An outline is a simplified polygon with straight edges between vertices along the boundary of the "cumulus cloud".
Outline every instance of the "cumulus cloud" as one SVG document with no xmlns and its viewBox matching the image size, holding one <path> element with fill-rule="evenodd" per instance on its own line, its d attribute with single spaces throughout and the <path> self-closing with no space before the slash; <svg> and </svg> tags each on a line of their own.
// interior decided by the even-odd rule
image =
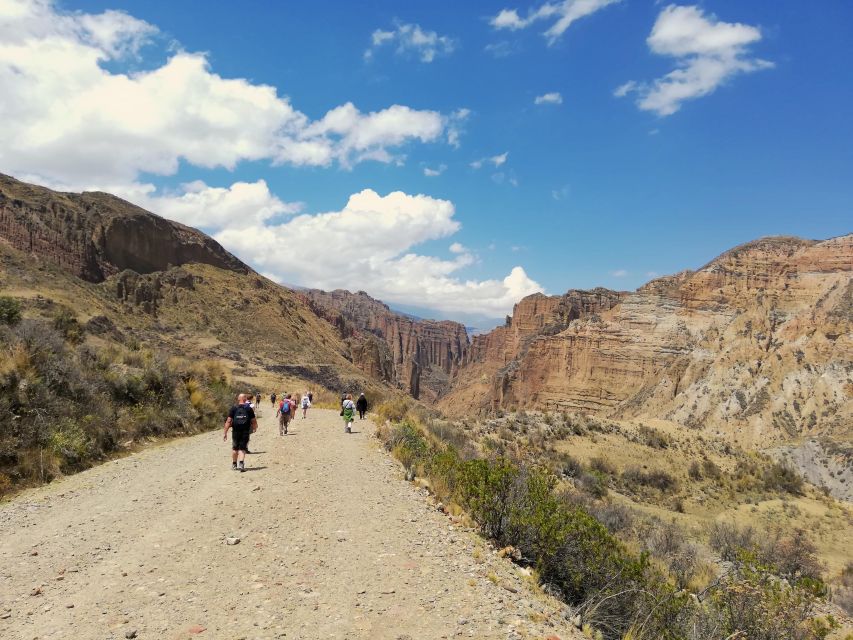
<svg viewBox="0 0 853 640">
<path fill-rule="evenodd" d="M 158 33 L 156 27 L 117 10 L 96 14 L 62 12 L 49 0 L 0 0 L 0 168 L 21 178 L 62 189 L 97 189 L 112 192 L 159 214 L 205 230 L 261 272 L 282 281 L 318 287 L 364 289 L 392 303 L 426 307 L 449 313 L 469 312 L 498 317 L 509 311 L 518 299 L 542 288 L 517 266 L 501 279 L 466 280 L 460 271 L 477 260 L 464 246 L 447 259 L 420 254 L 413 249 L 424 242 L 451 237 L 460 228 L 451 202 L 396 192 L 382 197 L 369 189 L 353 195 L 340 211 L 307 215 L 300 204 L 286 202 L 272 193 L 264 179 L 221 187 L 198 181 L 186 183 L 176 190 L 158 189 L 143 179 L 144 174 L 175 175 L 184 164 L 200 168 L 234 168 L 246 160 L 303 166 L 350 166 L 363 161 L 397 162 L 405 144 L 445 142 L 457 147 L 470 111 L 464 108 L 448 114 L 396 105 L 365 113 L 349 102 L 334 108 L 318 119 L 308 118 L 272 87 L 240 78 L 228 79 L 214 73 L 205 54 L 180 51 L 140 71 L 123 71 Z"/>
<path fill-rule="evenodd" d="M 572 24 L 579 19 L 592 14 L 621 0 L 563 0 L 562 2 L 546 3 L 534 9 L 529 10 L 525 17 L 520 16 L 516 9 L 503 9 L 489 21 L 494 29 L 502 29 L 514 31 L 526 28 L 540 21 L 553 21 L 550 27 L 543 33 L 549 44 L 554 44 Z"/>
<path fill-rule="evenodd" d="M 710 94 L 718 87 L 734 76 L 773 67 L 774 63 L 750 56 L 749 47 L 762 38 L 759 28 L 745 24 L 720 22 L 714 15 L 707 15 L 697 6 L 668 5 L 658 16 L 647 43 L 653 53 L 674 58 L 678 68 L 648 84 L 630 80 L 613 91 L 618 98 L 636 92 L 638 108 L 654 112 L 661 116 L 667 116 L 679 111 L 683 102 Z"/>
<path fill-rule="evenodd" d="M 49 0 L 1 0 L 0 11 L 0 166 L 14 174 L 39 177 L 43 182 L 86 186 L 97 180 L 103 185 L 130 185 L 143 173 L 173 175 L 182 161 L 202 168 L 233 168 L 242 161 L 266 160 L 278 164 L 325 166 L 338 163 L 345 168 L 366 160 L 398 162 L 400 147 L 413 142 L 430 143 L 444 140 L 457 147 L 466 109 L 449 115 L 397 105 L 365 114 L 349 103 L 334 108 L 316 122 L 295 108 L 271 86 L 222 77 L 212 71 L 205 54 L 178 51 L 157 67 L 127 74 L 116 70 L 157 34 L 156 27 L 117 10 L 94 14 L 60 12 Z"/>
<path fill-rule="evenodd" d="M 619 278 L 626 277 L 629 273 L 627 270 L 623 269 L 616 269 L 618 270 L 611 271 L 610 275 L 614 277 Z"/>
<path fill-rule="evenodd" d="M 558 92 L 550 92 L 542 95 L 538 96 L 534 99 L 534 105 L 540 105 L 555 104 L 557 105 L 562 104 L 563 100 L 562 95 Z"/>
<path fill-rule="evenodd" d="M 302 203 L 287 203 L 272 194 L 264 180 L 259 180 L 253 183 L 237 182 L 227 188 L 211 187 L 202 181 L 195 181 L 182 185 L 181 192 L 156 195 L 150 190 L 140 191 L 116 189 L 115 193 L 165 217 L 195 227 L 215 232 L 232 227 L 265 225 L 280 217 L 293 215 L 302 209 Z"/>
<path fill-rule="evenodd" d="M 482 158 L 471 162 L 470 165 L 473 169 L 480 169 L 487 163 L 491 164 L 495 167 L 499 167 L 505 164 L 508 158 L 508 152 L 504 152 L 504 153 L 490 157 Z"/>
<path fill-rule="evenodd" d="M 446 313 L 478 313 L 494 317 L 503 316 L 521 297 L 543 289 L 518 266 L 502 279 L 470 280 L 459 277 L 457 272 L 475 262 L 475 256 L 459 242 L 449 246 L 454 258 L 447 260 L 416 253 L 412 249 L 421 243 L 451 236 L 460 229 L 452 202 L 425 196 L 394 192 L 384 196 L 368 189 L 351 196 L 343 210 L 316 214 L 300 214 L 284 222 L 266 223 L 235 220 L 215 233 L 214 237 L 229 249 L 246 258 L 260 271 L 280 281 L 322 288 L 365 289 L 386 302 L 431 308 Z"/>
<path fill-rule="evenodd" d="M 396 45 L 395 53 L 399 55 L 416 55 L 423 63 L 431 63 L 437 56 L 449 55 L 455 49 L 455 42 L 451 37 L 439 35 L 437 32 L 424 30 L 417 24 L 409 24 L 397 23 L 394 29 L 389 31 L 378 29 L 374 31 L 371 37 L 371 45 L 364 53 L 365 60 L 372 60 L 377 50 L 387 45 Z"/>
</svg>

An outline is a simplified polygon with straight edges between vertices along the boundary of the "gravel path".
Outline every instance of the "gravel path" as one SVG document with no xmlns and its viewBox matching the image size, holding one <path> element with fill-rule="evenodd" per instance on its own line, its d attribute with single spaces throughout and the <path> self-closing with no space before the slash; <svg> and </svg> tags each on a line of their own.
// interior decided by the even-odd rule
<svg viewBox="0 0 853 640">
<path fill-rule="evenodd" d="M 297 419 L 288 437 L 278 437 L 269 408 L 265 408 L 246 474 L 231 471 L 229 449 L 219 431 L 173 441 L 25 493 L 0 505 L 0 632 L 2 639 L 106 638 L 361 638 L 380 639 L 580 637 L 562 618 L 560 604 L 539 592 L 520 570 L 437 510 L 424 491 L 403 480 L 400 467 L 379 448 L 370 422 L 356 422 L 356 433 L 345 436 L 337 412 L 312 409 L 307 420 Z M 228 537 L 240 538 L 238 545 L 225 544 Z"/>
</svg>

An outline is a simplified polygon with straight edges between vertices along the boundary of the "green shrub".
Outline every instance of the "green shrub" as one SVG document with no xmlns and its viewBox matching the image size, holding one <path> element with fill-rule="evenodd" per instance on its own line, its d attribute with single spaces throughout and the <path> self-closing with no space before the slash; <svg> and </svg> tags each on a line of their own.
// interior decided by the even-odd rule
<svg viewBox="0 0 853 640">
<path fill-rule="evenodd" d="M 803 479 L 791 466 L 776 462 L 764 470 L 763 477 L 763 482 L 764 488 L 768 491 L 774 491 L 788 493 L 801 496 L 803 487 Z"/>
<path fill-rule="evenodd" d="M 54 316 L 53 323 L 53 327 L 62 335 L 65 340 L 76 344 L 82 340 L 84 331 L 74 314 L 69 309 L 62 309 Z"/>
<path fill-rule="evenodd" d="M 692 599 L 685 590 L 698 565 L 698 551 L 675 525 L 660 524 L 649 533 L 650 549 L 666 563 L 669 572 L 664 573 L 650 565 L 647 553 L 633 554 L 589 510 L 603 508 L 600 502 L 587 507 L 578 495 L 556 496 L 557 477 L 544 468 L 517 463 L 504 457 L 462 459 L 454 447 L 430 438 L 414 423 L 406 421 L 377 430 L 386 447 L 410 466 L 417 465 L 430 475 L 431 484 L 466 510 L 481 532 L 501 545 L 512 545 L 521 551 L 523 561 L 534 564 L 543 582 L 562 596 L 580 618 L 608 640 L 696 640 L 709 637 L 733 637 L 738 629 L 747 629 L 758 640 L 818 640 L 823 637 L 820 624 L 813 621 L 811 607 L 823 584 L 796 571 L 797 579 L 791 585 L 768 577 L 768 568 L 760 566 L 751 531 L 717 523 L 711 533 L 711 543 L 734 561 L 733 573 L 708 587 L 705 600 Z M 605 463 L 595 462 L 591 471 L 582 473 L 575 481 L 580 487 L 586 482 L 606 493 L 607 470 L 613 470 Z M 675 480 L 661 472 L 639 472 L 648 486 L 671 487 Z M 798 551 L 788 554 L 794 559 L 808 558 L 810 547 L 801 540 L 787 544 Z"/>
<path fill-rule="evenodd" d="M 676 490 L 678 486 L 677 480 L 670 474 L 662 470 L 658 470 L 644 471 L 636 467 L 631 467 L 622 472 L 622 481 L 625 486 L 629 488 L 635 488 L 638 486 L 645 486 L 655 488 L 662 492 L 668 492 Z"/>
<path fill-rule="evenodd" d="M 118 345 L 104 347 L 78 346 L 66 337 L 75 324 L 65 319 L 60 322 L 23 319 L 14 326 L 0 325 L 0 350 L 4 355 L 0 369 L 0 415 L 12 417 L 0 432 L 0 475 L 4 478 L 1 491 L 12 491 L 16 486 L 48 481 L 60 474 L 80 470 L 113 452 L 129 440 L 192 433 L 218 426 L 234 395 L 227 377 L 220 369 L 176 360 L 168 361 L 149 350 L 130 351 Z M 192 400 L 193 391 L 203 410 L 198 411 Z M 127 360 L 141 366 L 127 366 Z"/>
<path fill-rule="evenodd" d="M 655 449 L 665 449 L 669 447 L 672 441 L 669 435 L 654 428 L 646 425 L 640 425 L 638 430 L 641 441 L 646 445 Z"/>
<path fill-rule="evenodd" d="M 15 325 L 20 321 L 22 316 L 20 303 L 17 299 L 5 296 L 0 296 L 0 324 L 10 325 Z"/>
<path fill-rule="evenodd" d="M 615 475 L 617 471 L 614 465 L 605 457 L 598 456 L 593 458 L 588 462 L 591 469 L 605 475 Z"/>
<path fill-rule="evenodd" d="M 381 422 L 389 422 L 394 423 L 403 421 L 411 407 L 411 402 L 402 397 L 398 397 L 385 402 L 377 406 L 376 411 L 377 418 Z"/>
</svg>

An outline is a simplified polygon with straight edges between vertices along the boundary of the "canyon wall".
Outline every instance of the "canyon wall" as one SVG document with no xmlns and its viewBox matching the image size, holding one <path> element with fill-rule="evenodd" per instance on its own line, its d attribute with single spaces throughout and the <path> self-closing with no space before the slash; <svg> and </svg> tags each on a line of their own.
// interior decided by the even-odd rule
<svg viewBox="0 0 853 640">
<path fill-rule="evenodd" d="M 381 380 L 395 384 L 417 398 L 431 402 L 448 390 L 450 380 L 455 374 L 468 345 L 468 337 L 464 326 L 458 322 L 422 320 L 391 311 L 388 306 L 362 292 L 307 290 L 304 295 L 314 312 L 332 323 L 349 344 L 352 361 L 365 373 Z"/>
<path fill-rule="evenodd" d="M 654 280 L 632 293 L 574 291 L 562 296 L 533 295 L 519 302 L 507 324 L 475 339 L 440 406 L 451 415 L 521 408 L 545 408 L 595 413 L 617 417 L 667 418 L 693 428 L 711 428 L 750 441 L 785 440 L 802 434 L 849 433 L 853 424 L 853 277 L 853 235 L 818 242 L 785 237 L 763 239 L 732 249 L 700 269 Z"/>
</svg>

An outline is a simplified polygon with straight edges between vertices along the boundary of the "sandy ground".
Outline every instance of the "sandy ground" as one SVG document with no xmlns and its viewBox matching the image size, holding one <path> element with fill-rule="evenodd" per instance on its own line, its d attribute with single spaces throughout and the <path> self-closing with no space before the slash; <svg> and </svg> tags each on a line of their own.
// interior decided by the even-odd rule
<svg viewBox="0 0 853 640">
<path fill-rule="evenodd" d="M 371 422 L 356 422 L 356 434 L 345 435 L 337 412 L 312 410 L 307 420 L 295 419 L 289 436 L 279 437 L 268 406 L 252 439 L 247 473 L 230 469 L 229 444 L 216 432 L 170 442 L 24 493 L 0 506 L 0 636 L 5 640 L 43 638 L 372 638 L 381 639 L 578 637 L 556 601 L 539 593 L 521 571 L 471 533 L 453 524 L 418 487 L 403 480 L 400 467 L 378 447 Z M 240 538 L 237 545 L 226 545 L 227 537 Z"/>
</svg>

